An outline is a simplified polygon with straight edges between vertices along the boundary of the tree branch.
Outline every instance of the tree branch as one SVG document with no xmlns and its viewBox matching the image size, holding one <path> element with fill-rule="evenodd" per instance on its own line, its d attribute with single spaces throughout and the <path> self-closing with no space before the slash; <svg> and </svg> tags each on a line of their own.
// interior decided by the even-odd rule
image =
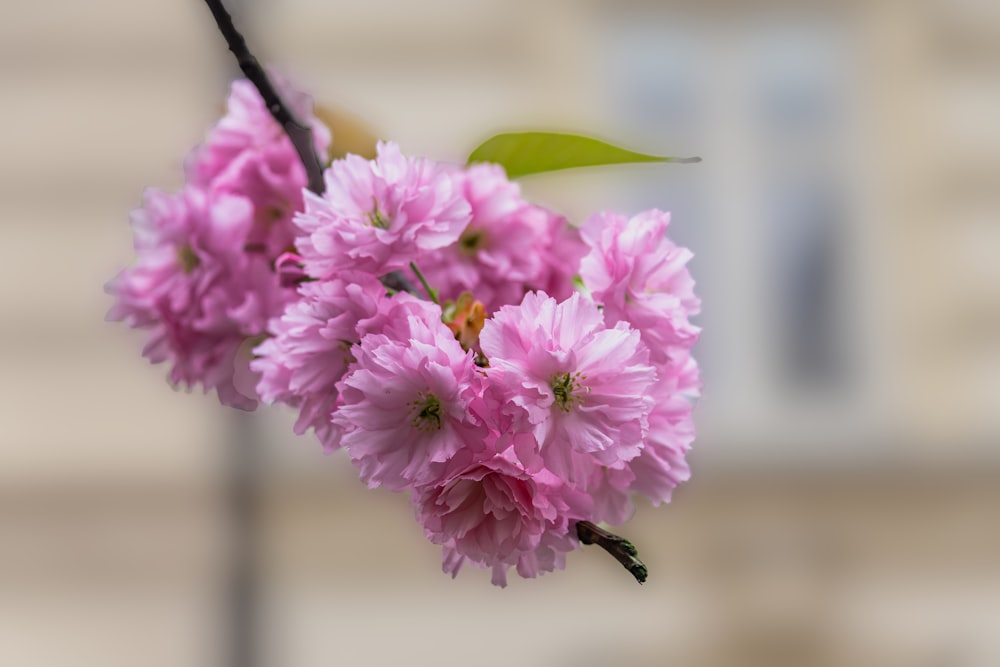
<svg viewBox="0 0 1000 667">
<path fill-rule="evenodd" d="M 580 521 L 576 523 L 577 536 L 582 544 L 597 544 L 614 557 L 625 567 L 640 584 L 645 583 L 648 573 L 647 568 L 637 556 L 637 550 L 628 540 L 607 531 L 588 521 Z"/>
<path fill-rule="evenodd" d="M 234 25 L 232 18 L 220 0 L 205 0 L 228 47 L 235 57 L 240 68 L 244 74 L 256 87 L 272 116 L 281 126 L 293 145 L 306 171 L 309 190 L 317 194 L 322 194 L 325 188 L 322 165 L 315 151 L 313 135 L 309 127 L 297 120 L 279 95 L 260 64 L 250 51 L 244 38 Z"/>
</svg>

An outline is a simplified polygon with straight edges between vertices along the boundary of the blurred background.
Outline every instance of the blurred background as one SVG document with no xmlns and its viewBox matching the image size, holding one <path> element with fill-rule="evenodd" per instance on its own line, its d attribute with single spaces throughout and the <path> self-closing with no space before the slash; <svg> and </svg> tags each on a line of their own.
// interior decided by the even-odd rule
<svg viewBox="0 0 1000 667">
<path fill-rule="evenodd" d="M 424 539 L 404 498 L 364 489 L 344 455 L 323 456 L 314 438 L 291 436 L 291 415 L 275 409 L 248 416 L 221 409 L 215 398 L 176 392 L 139 355 L 142 336 L 102 321 L 110 302 L 101 286 L 132 258 L 128 216 L 146 186 L 180 187 L 182 158 L 220 113 L 232 62 L 201 1 L 95 0 L 85 3 L 5 3 L 0 9 L 0 195 L 2 199 L 0 309 L 0 665 L 106 666 L 509 665 L 986 667 L 1000 665 L 1000 79 L 1000 4 L 991 0 L 746 1 L 562 0 L 392 1 L 257 0 L 240 5 L 241 24 L 258 56 L 288 71 L 320 100 L 346 106 L 411 153 L 456 161 L 494 131 L 517 128 L 578 130 L 654 153 L 703 156 L 704 163 L 583 170 L 524 180 L 528 196 L 580 220 L 596 209 L 673 211 L 672 235 L 696 253 L 692 267 L 704 305 L 697 356 L 705 371 L 691 481 L 659 510 L 644 504 L 622 532 L 638 545 L 652 575 L 642 588 L 596 546 L 570 554 L 568 571 L 494 590 L 483 571 L 466 570 L 454 582 L 440 572 L 438 550 Z"/>
</svg>

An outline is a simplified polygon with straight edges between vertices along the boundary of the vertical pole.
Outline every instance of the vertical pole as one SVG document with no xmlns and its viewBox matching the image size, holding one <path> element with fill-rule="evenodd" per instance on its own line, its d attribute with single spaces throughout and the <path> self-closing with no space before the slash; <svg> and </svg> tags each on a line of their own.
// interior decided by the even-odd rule
<svg viewBox="0 0 1000 667">
<path fill-rule="evenodd" d="M 228 552 L 226 556 L 226 584 L 224 610 L 224 640 L 225 663 L 232 667 L 257 667 L 262 663 L 259 656 L 260 636 L 260 573 L 259 552 L 260 544 L 261 464 L 262 446 L 258 433 L 259 415 L 232 409 L 228 411 L 227 438 L 225 456 L 225 520 L 228 525 Z M 224 4 L 234 18 L 245 25 L 251 20 L 252 7 L 258 0 L 225 0 Z M 241 76 L 239 69 L 230 64 L 226 68 L 228 82 L 231 78 Z"/>
<path fill-rule="evenodd" d="M 229 529 L 228 577 L 226 595 L 226 650 L 230 667 L 256 667 L 260 662 L 258 656 L 260 594 L 259 590 L 260 576 L 259 550 L 260 530 L 260 468 L 261 444 L 255 426 L 259 417 L 255 414 L 232 410 L 228 416 L 228 440 L 226 444 L 227 474 L 226 512 Z"/>
</svg>

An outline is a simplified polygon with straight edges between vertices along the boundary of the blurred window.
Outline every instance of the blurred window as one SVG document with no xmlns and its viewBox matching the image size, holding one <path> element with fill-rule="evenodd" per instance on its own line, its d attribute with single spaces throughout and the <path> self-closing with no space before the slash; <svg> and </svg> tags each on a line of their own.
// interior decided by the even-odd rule
<svg viewBox="0 0 1000 667">
<path fill-rule="evenodd" d="M 859 330 L 850 274 L 859 268 L 853 224 L 859 202 L 850 182 L 850 147 L 855 138 L 849 111 L 853 103 L 849 24 L 825 16 L 756 14 L 743 8 L 731 15 L 667 12 L 653 9 L 613 16 L 606 24 L 609 35 L 607 55 L 610 113 L 632 135 L 649 138 L 673 155 L 687 148 L 707 159 L 695 168 L 664 168 L 632 185 L 635 210 L 655 206 L 674 212 L 670 236 L 695 251 L 693 268 L 705 309 L 697 321 L 705 329 L 698 351 L 707 386 L 725 397 L 723 412 L 744 411 L 766 415 L 772 424 L 811 396 L 828 402 L 832 413 L 854 398 L 859 380 L 852 363 Z"/>
</svg>

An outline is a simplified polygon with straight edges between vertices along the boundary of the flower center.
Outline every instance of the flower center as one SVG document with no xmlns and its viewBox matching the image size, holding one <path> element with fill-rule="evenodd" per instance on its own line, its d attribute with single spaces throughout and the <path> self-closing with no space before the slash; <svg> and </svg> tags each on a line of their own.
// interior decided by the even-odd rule
<svg viewBox="0 0 1000 667">
<path fill-rule="evenodd" d="M 285 207 L 275 203 L 263 209 L 263 213 L 264 221 L 266 225 L 272 224 L 284 218 L 287 214 Z"/>
<path fill-rule="evenodd" d="M 564 412 L 569 412 L 571 408 L 583 402 L 581 394 L 586 392 L 587 388 L 581 383 L 587 377 L 578 372 L 572 374 L 568 372 L 554 375 L 550 380 L 549 385 L 552 390 L 556 406 Z"/>
<path fill-rule="evenodd" d="M 428 432 L 440 430 L 441 426 L 441 407 L 439 399 L 433 394 L 428 391 L 420 391 L 416 399 L 407 403 L 412 415 L 411 426 L 419 431 Z"/>
<path fill-rule="evenodd" d="M 390 222 L 379 209 L 377 202 L 373 202 L 373 210 L 368 215 L 369 224 L 380 229 L 388 229 Z"/>
<path fill-rule="evenodd" d="M 200 260 L 193 250 L 190 245 L 186 244 L 177 250 L 178 259 L 181 265 L 184 274 L 189 274 L 200 265 Z"/>
<path fill-rule="evenodd" d="M 487 238 L 485 233 L 481 230 L 471 228 L 467 228 L 461 235 L 459 239 L 459 247 L 462 253 L 468 256 L 473 256 L 480 249 L 486 245 Z"/>
</svg>

